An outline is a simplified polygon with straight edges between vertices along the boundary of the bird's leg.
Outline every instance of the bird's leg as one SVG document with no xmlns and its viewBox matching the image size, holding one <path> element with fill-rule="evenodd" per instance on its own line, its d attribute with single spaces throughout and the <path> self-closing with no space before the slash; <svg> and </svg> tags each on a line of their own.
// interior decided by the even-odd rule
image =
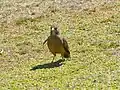
<svg viewBox="0 0 120 90">
<path fill-rule="evenodd" d="M 56 56 L 55 54 L 53 57 L 52 64 Z"/>
<path fill-rule="evenodd" d="M 62 55 L 62 60 L 64 60 L 64 57 Z"/>
<path fill-rule="evenodd" d="M 62 60 L 64 60 L 65 59 L 63 54 L 61 54 Z"/>
</svg>

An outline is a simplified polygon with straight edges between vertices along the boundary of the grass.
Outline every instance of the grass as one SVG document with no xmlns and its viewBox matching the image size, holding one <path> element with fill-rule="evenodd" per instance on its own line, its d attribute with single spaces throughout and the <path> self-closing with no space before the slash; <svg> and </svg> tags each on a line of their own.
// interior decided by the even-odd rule
<svg viewBox="0 0 120 90">
<path fill-rule="evenodd" d="M 64 9 L 64 10 L 59 9 L 51 12 L 51 8 L 46 11 L 45 14 L 37 17 L 25 18 L 19 18 L 16 20 L 11 21 L 11 23 L 2 22 L 0 28 L 0 50 L 4 50 L 0 54 L 0 90 L 119 90 L 120 88 L 120 9 L 119 11 L 120 6 L 120 2 L 117 1 L 111 4 L 109 3 L 102 5 L 95 8 L 89 8 L 80 12 L 76 10 L 68 10 Z M 61 57 L 58 55 L 53 63 L 51 63 L 52 59 L 52 54 L 48 51 L 47 46 L 42 44 L 49 34 L 49 29 L 50 29 L 49 25 L 55 22 L 58 24 L 61 34 L 66 38 L 69 44 L 70 48 L 71 55 L 71 59 L 67 60 L 61 60 Z"/>
</svg>

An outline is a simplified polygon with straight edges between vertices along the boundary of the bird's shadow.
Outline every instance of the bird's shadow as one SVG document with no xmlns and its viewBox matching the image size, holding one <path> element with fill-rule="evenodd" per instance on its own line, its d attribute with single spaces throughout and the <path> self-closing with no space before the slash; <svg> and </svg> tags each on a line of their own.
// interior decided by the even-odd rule
<svg viewBox="0 0 120 90">
<path fill-rule="evenodd" d="M 31 70 L 44 69 L 48 68 L 52 68 L 59 67 L 63 65 L 62 62 L 66 61 L 64 60 L 66 59 L 59 59 L 58 61 L 49 63 L 44 64 L 40 65 L 35 65 L 37 66 L 31 67 L 33 68 L 29 70 Z"/>
</svg>

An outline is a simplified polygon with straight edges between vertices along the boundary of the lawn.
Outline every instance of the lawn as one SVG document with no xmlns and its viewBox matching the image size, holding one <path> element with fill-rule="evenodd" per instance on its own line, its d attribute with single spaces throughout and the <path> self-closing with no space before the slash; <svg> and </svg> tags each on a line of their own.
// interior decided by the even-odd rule
<svg viewBox="0 0 120 90">
<path fill-rule="evenodd" d="M 4 0 L 0 2 L 0 19 L 1 17 L 0 26 L 0 90 L 120 90 L 120 0 L 108 0 L 106 3 L 105 0 L 101 0 L 101 2 L 97 2 L 100 0 L 81 0 L 81 2 L 78 0 L 75 2 L 66 2 L 70 0 L 64 1 L 60 0 L 53 2 L 53 0 L 39 0 L 41 1 L 34 0 L 31 3 L 31 0 L 20 0 L 14 1 Z M 71 54 L 71 58 L 63 60 L 60 55 L 57 55 L 53 63 L 51 63 L 53 55 L 48 51 L 47 45 L 42 46 L 44 41 L 49 35 L 50 29 L 50 25 L 55 24 L 53 23 L 57 24 L 62 36 L 66 38 L 69 44 Z"/>
</svg>

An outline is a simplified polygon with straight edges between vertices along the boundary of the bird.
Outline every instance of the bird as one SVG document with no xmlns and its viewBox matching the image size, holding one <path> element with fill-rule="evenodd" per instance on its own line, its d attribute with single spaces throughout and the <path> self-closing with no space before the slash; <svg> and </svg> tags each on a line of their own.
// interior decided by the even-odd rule
<svg viewBox="0 0 120 90">
<path fill-rule="evenodd" d="M 50 36 L 48 36 L 48 38 L 43 42 L 43 46 L 46 42 L 50 52 L 54 55 L 53 58 L 52 63 L 54 59 L 56 55 L 57 54 L 61 54 L 63 60 L 63 58 L 70 58 L 70 53 L 68 43 L 66 39 L 60 36 L 60 34 L 58 30 L 57 26 L 51 25 L 50 30 L 51 28 L 50 32 Z"/>
</svg>

